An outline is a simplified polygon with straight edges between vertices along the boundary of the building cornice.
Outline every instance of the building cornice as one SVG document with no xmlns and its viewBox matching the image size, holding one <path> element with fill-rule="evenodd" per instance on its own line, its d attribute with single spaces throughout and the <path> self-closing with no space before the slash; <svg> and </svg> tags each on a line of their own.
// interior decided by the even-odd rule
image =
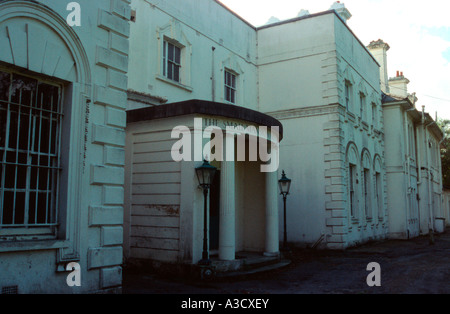
<svg viewBox="0 0 450 314">
<path fill-rule="evenodd" d="M 343 115 L 345 114 L 345 110 L 343 106 L 339 104 L 327 104 L 329 105 L 309 107 L 284 110 L 269 112 L 265 113 L 279 120 L 292 119 L 312 116 L 323 115 L 337 113 Z"/>
<path fill-rule="evenodd" d="M 244 121 L 267 127 L 278 127 L 279 129 L 280 141 L 283 137 L 283 125 L 275 118 L 266 114 L 243 107 L 221 103 L 195 99 L 191 100 L 137 109 L 127 111 L 127 123 L 131 123 L 182 116 L 193 115 L 208 115 L 229 118 Z"/>
</svg>

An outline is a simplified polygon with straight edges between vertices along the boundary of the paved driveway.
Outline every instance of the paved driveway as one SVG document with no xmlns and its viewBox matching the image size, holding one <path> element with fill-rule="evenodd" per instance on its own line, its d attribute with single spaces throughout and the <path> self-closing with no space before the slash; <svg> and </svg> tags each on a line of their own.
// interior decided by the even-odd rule
<svg viewBox="0 0 450 314">
<path fill-rule="evenodd" d="M 426 294 L 450 294 L 450 229 L 446 233 L 435 236 L 435 242 L 431 246 L 428 236 L 406 241 L 395 240 L 369 244 L 356 248 L 338 252 L 334 251 L 295 250 L 290 257 L 292 262 L 289 266 L 274 271 L 238 278 L 231 278 L 215 280 L 211 282 L 191 281 L 181 279 L 162 277 L 155 274 L 132 274 L 124 272 L 123 293 L 128 294 L 305 294 L 370 294 L 374 293 L 407 294 L 415 293 Z M 377 262 L 381 268 L 381 287 L 369 287 L 366 282 L 367 276 L 372 272 L 366 270 L 368 263 Z"/>
</svg>

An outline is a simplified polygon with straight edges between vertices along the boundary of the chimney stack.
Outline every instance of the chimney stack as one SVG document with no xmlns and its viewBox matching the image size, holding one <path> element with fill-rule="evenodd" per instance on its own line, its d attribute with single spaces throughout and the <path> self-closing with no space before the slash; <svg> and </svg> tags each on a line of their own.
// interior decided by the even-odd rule
<svg viewBox="0 0 450 314">
<path fill-rule="evenodd" d="M 390 92 L 389 84 L 388 80 L 387 61 L 387 52 L 390 48 L 390 46 L 382 40 L 380 39 L 376 41 L 372 41 L 367 47 L 374 57 L 380 66 L 380 77 L 381 89 L 385 94 L 389 94 Z"/>
<path fill-rule="evenodd" d="M 407 85 L 408 85 L 410 81 L 404 76 L 403 72 L 399 71 L 397 71 L 397 73 L 396 77 L 392 78 L 389 79 L 389 87 L 391 91 L 391 94 L 403 98 L 409 97 L 408 92 Z"/>
<path fill-rule="evenodd" d="M 336 1 L 330 8 L 330 10 L 335 10 L 345 23 L 353 16 L 345 6 L 345 4 L 344 4 L 339 1 Z"/>
<path fill-rule="evenodd" d="M 298 13 L 297 17 L 300 17 L 310 15 L 310 12 L 308 10 L 300 9 L 302 10 Z"/>
</svg>

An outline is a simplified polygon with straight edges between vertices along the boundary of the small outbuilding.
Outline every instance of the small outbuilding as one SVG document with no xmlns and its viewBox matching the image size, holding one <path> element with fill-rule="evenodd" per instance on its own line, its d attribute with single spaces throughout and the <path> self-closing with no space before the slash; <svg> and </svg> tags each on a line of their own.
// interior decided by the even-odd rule
<svg viewBox="0 0 450 314">
<path fill-rule="evenodd" d="M 207 200 L 207 241 L 210 256 L 222 261 L 235 261 L 240 252 L 250 252 L 268 256 L 279 256 L 278 169 L 278 144 L 282 137 L 282 126 L 279 121 L 265 114 L 242 107 L 208 101 L 190 100 L 181 102 L 132 110 L 128 111 L 126 135 L 126 158 L 124 242 L 125 259 L 134 261 L 141 260 L 182 264 L 197 264 L 202 258 L 205 237 L 204 222 L 204 196 L 194 169 L 202 164 L 206 157 L 217 170 L 211 185 Z"/>
</svg>

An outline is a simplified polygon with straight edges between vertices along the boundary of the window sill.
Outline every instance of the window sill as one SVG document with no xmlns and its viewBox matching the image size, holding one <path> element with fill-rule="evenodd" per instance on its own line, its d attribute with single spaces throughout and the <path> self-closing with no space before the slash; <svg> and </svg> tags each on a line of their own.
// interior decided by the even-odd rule
<svg viewBox="0 0 450 314">
<path fill-rule="evenodd" d="M 0 241 L 0 253 L 7 252 L 33 251 L 47 250 L 51 250 L 70 247 L 68 241 L 64 240 L 26 240 L 22 241 L 3 241 L 5 242 Z"/>
<path fill-rule="evenodd" d="M 236 101 L 235 103 L 225 100 L 222 101 L 226 104 L 227 104 L 235 106 L 238 106 Z"/>
<path fill-rule="evenodd" d="M 193 92 L 193 88 L 191 87 L 180 83 L 169 79 L 161 75 L 156 75 L 156 79 L 182 89 L 191 93 Z"/>
<path fill-rule="evenodd" d="M 364 131 L 369 131 L 369 127 L 368 123 L 363 120 L 361 120 L 361 123 L 360 123 L 362 127 L 362 129 L 366 130 Z"/>
<path fill-rule="evenodd" d="M 355 115 L 349 111 L 347 111 L 347 117 L 346 115 L 347 120 L 353 123 L 355 123 Z"/>
</svg>

